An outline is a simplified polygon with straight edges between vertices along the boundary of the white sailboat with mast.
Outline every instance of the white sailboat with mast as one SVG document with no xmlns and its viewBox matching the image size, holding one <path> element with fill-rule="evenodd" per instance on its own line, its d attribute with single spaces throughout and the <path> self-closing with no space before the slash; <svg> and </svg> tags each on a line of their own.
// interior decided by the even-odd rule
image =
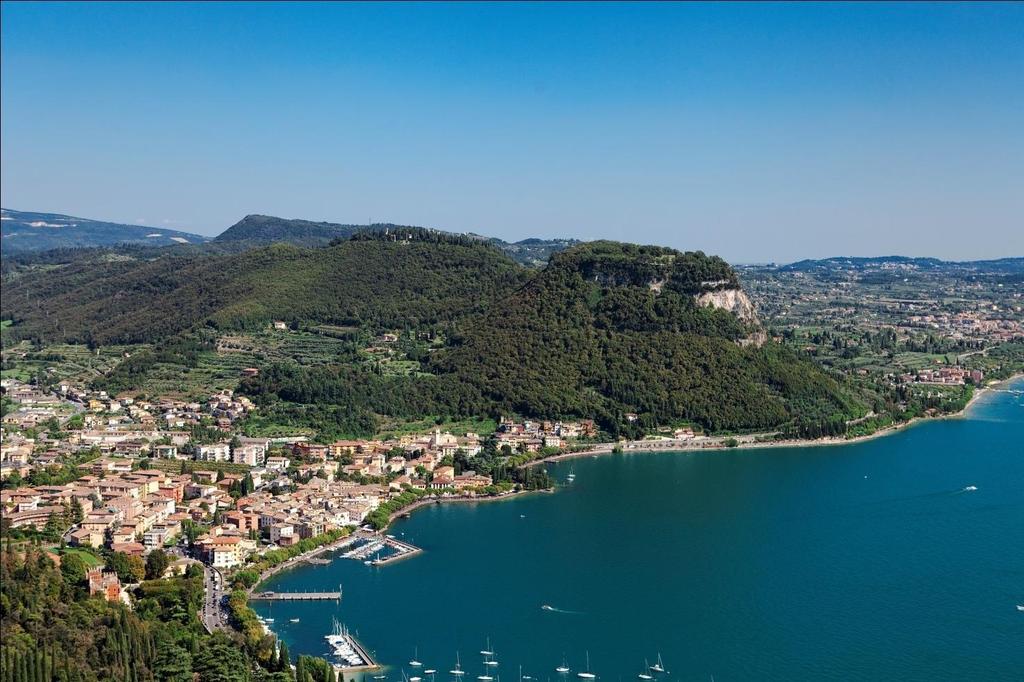
<svg viewBox="0 0 1024 682">
<path fill-rule="evenodd" d="M 465 671 L 461 669 L 461 665 L 459 655 L 457 651 L 457 658 L 456 663 L 454 669 L 449 671 L 451 675 L 455 676 L 457 678 L 461 679 L 461 677 L 465 675 Z"/>
<path fill-rule="evenodd" d="M 596 678 L 595 674 L 591 672 L 590 667 L 589 654 L 589 650 L 586 653 L 586 670 L 577 673 L 577 677 L 581 679 L 591 680 Z"/>
</svg>

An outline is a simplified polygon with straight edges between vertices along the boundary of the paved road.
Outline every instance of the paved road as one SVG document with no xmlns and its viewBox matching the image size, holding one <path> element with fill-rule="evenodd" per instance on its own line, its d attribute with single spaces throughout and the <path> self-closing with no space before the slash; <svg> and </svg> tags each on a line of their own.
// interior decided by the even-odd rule
<svg viewBox="0 0 1024 682">
<path fill-rule="evenodd" d="M 208 566 L 204 566 L 204 602 L 201 616 L 205 627 L 210 631 L 228 627 L 227 613 L 225 603 L 227 596 L 225 581 L 219 570 Z"/>
</svg>

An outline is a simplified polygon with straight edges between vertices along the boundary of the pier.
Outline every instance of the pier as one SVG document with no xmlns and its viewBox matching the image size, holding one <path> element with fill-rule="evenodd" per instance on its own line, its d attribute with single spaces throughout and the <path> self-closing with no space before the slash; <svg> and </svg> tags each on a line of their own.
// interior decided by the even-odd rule
<svg viewBox="0 0 1024 682">
<path fill-rule="evenodd" d="M 376 559 L 371 564 L 375 566 L 380 566 L 392 563 L 399 560 L 410 557 L 423 551 L 421 548 L 415 546 L 387 535 L 384 540 L 385 545 L 395 550 L 395 553 L 383 558 Z"/>
<path fill-rule="evenodd" d="M 339 591 L 315 592 L 278 592 L 272 591 L 254 592 L 248 597 L 251 600 L 304 601 L 329 600 L 341 601 L 342 593 L 340 588 Z"/>
<path fill-rule="evenodd" d="M 362 644 L 353 635 L 349 634 L 347 638 L 349 644 L 361 661 L 361 663 L 355 664 L 332 664 L 336 672 L 350 672 L 376 670 L 380 668 Z"/>
<path fill-rule="evenodd" d="M 415 555 L 423 551 L 422 549 L 389 535 L 375 538 L 343 554 L 343 558 L 361 560 L 370 565 L 381 566 Z M 385 557 L 369 558 L 385 549 L 390 549 L 394 552 Z"/>
</svg>

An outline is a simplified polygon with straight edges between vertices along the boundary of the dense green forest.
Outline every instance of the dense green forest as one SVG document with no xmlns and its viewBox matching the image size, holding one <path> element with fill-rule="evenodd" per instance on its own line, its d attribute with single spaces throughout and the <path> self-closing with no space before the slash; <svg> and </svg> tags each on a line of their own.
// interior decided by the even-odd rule
<svg viewBox="0 0 1024 682">
<path fill-rule="evenodd" d="M 697 304 L 697 294 L 740 287 L 734 270 L 720 258 L 659 247 L 606 242 L 581 243 L 555 254 L 541 271 L 521 267 L 479 238 L 416 228 L 361 231 L 314 250 L 280 244 L 233 254 L 192 253 L 145 258 L 75 260 L 67 265 L 15 278 L 5 286 L 4 316 L 16 323 L 4 332 L 11 338 L 84 342 L 93 347 L 113 343 L 152 342 L 93 385 L 114 392 L 144 387 L 148 371 L 161 362 L 192 368 L 219 331 L 264 329 L 275 319 L 296 327 L 324 323 L 343 325 L 371 334 L 387 330 L 444 334 L 445 344 L 408 356 L 420 370 L 396 377 L 357 359 L 355 347 L 313 367 L 278 359 L 241 386 L 261 404 L 261 419 L 313 427 L 323 435 L 372 435 L 385 419 L 455 419 L 506 414 L 548 418 L 594 417 L 610 435 L 638 435 L 653 426 L 688 423 L 715 432 L 778 429 L 801 433 L 833 428 L 866 412 L 866 404 L 807 359 L 775 344 L 745 343 L 761 330 L 756 320 L 742 320 L 729 311 Z"/>
<path fill-rule="evenodd" d="M 715 432 L 773 429 L 802 432 L 854 418 L 867 410 L 864 404 L 808 360 L 771 343 L 762 347 L 736 343 L 754 330 L 727 311 L 696 305 L 694 295 L 709 288 L 737 286 L 734 272 L 722 259 L 658 248 L 597 242 L 572 248 L 553 257 L 550 265 L 481 316 L 466 319 L 446 347 L 422 359 L 422 374 L 405 377 L 384 377 L 367 368 L 344 365 L 308 367 L 278 362 L 241 386 L 280 421 L 312 425 L 326 435 L 370 435 L 379 428 L 378 416 L 414 419 L 429 415 L 449 419 L 483 415 L 517 414 L 530 417 L 594 417 L 610 435 L 636 435 L 659 424 L 691 423 Z M 628 412 L 639 415 L 632 423 L 625 417 Z"/>
<path fill-rule="evenodd" d="M 4 283 L 3 318 L 16 321 L 8 331 L 12 337 L 95 344 L 157 342 L 201 324 L 227 330 L 266 326 L 271 320 L 359 325 L 384 328 L 414 328 L 450 324 L 478 311 L 522 282 L 526 272 L 490 245 L 468 238 L 443 239 L 427 231 L 412 231 L 413 239 L 399 242 L 367 235 L 318 249 L 304 249 L 281 244 L 233 254 L 171 253 L 147 260 L 119 258 L 78 259 L 58 269 L 44 269 Z"/>
</svg>

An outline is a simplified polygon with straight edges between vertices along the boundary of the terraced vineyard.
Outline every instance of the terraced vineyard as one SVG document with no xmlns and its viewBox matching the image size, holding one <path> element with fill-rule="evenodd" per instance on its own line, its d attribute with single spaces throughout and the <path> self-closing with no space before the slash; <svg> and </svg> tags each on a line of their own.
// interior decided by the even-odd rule
<svg viewBox="0 0 1024 682">
<path fill-rule="evenodd" d="M 78 384 L 84 384 L 110 371 L 129 354 L 138 350 L 142 346 L 108 346 L 92 351 L 84 345 L 58 344 L 36 350 L 29 341 L 23 341 L 9 347 L 5 345 L 2 353 L 3 361 L 2 377 L 27 381 L 41 372 L 45 372 L 53 378 Z"/>
</svg>

